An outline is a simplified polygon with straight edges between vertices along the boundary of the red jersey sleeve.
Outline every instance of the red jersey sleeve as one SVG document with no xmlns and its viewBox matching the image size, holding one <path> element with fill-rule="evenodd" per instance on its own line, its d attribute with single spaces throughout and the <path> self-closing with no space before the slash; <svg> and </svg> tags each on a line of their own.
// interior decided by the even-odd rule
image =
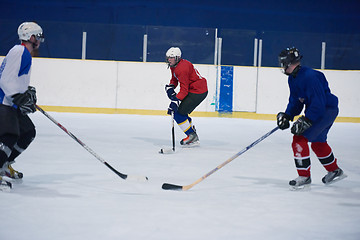
<svg viewBox="0 0 360 240">
<path fill-rule="evenodd" d="M 175 68 L 171 68 L 171 73 L 172 79 L 171 77 L 170 84 L 171 84 L 175 86 L 175 89 L 178 85 L 178 81 L 174 74 L 174 72 Z"/>
</svg>

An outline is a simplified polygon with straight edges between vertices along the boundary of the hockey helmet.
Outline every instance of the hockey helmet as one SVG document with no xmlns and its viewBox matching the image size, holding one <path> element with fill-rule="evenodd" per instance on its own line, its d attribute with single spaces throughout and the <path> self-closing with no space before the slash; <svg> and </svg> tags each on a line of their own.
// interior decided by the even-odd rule
<svg viewBox="0 0 360 240">
<path fill-rule="evenodd" d="M 25 41 L 29 41 L 32 35 L 34 35 L 36 39 L 37 40 L 41 40 L 39 41 L 44 42 L 44 37 L 42 28 L 36 23 L 34 22 L 24 22 L 18 27 L 18 31 L 19 39 Z"/>
<path fill-rule="evenodd" d="M 168 63 L 168 66 L 172 67 L 176 66 L 181 59 L 181 52 L 180 48 L 176 47 L 171 47 L 166 53 L 166 63 Z M 174 65 L 170 65 L 169 60 L 169 58 L 175 58 L 175 63 Z"/>
<path fill-rule="evenodd" d="M 300 62 L 303 56 L 302 56 L 297 48 L 293 47 L 289 48 L 287 48 L 281 51 L 281 52 L 278 57 L 280 67 L 282 68 L 285 73 L 286 71 L 286 70 L 290 65 L 295 63 Z"/>
</svg>

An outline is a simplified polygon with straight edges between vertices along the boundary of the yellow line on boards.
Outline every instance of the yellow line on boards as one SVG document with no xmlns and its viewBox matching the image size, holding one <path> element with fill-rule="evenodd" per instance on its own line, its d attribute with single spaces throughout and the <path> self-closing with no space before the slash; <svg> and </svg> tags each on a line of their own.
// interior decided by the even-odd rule
<svg viewBox="0 0 360 240">
<path fill-rule="evenodd" d="M 58 112 L 88 113 L 111 114 L 125 114 L 148 115 L 166 115 L 167 110 L 156 110 L 134 109 L 125 109 L 103 108 L 81 107 L 55 106 L 45 106 L 41 106 L 45 111 Z M 227 113 L 211 112 L 201 112 L 196 111 L 192 113 L 191 112 L 191 116 L 200 117 L 215 117 L 234 118 L 238 118 L 260 120 L 271 120 L 276 121 L 276 114 L 262 114 L 251 112 L 231 112 Z M 360 117 L 337 117 L 336 122 L 360 123 Z"/>
</svg>

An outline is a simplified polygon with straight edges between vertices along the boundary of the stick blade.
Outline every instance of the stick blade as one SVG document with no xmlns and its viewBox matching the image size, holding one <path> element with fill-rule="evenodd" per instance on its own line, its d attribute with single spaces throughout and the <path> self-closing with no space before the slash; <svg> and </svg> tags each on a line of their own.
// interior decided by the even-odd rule
<svg viewBox="0 0 360 240">
<path fill-rule="evenodd" d="M 159 152 L 161 154 L 170 154 L 175 153 L 175 150 L 171 148 L 161 148 Z"/>
<path fill-rule="evenodd" d="M 162 186 L 162 189 L 167 190 L 172 190 L 179 191 L 183 190 L 183 186 L 177 185 L 166 183 L 165 182 Z"/>
<path fill-rule="evenodd" d="M 148 181 L 148 177 L 144 176 L 131 175 L 127 175 L 126 180 L 138 182 L 144 182 Z"/>
</svg>

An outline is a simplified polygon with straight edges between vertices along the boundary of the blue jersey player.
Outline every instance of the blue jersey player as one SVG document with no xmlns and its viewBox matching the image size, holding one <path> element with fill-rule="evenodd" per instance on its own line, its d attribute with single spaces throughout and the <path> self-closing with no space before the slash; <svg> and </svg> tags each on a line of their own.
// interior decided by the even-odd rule
<svg viewBox="0 0 360 240">
<path fill-rule="evenodd" d="M 289 121 L 293 121 L 294 117 L 300 114 L 305 106 L 304 115 L 292 124 L 291 131 L 294 135 L 292 145 L 295 163 L 299 177 L 289 182 L 291 188 L 296 189 L 303 188 L 310 185 L 311 181 L 310 167 L 311 167 L 309 146 L 308 142 L 311 142 L 311 148 L 318 158 L 320 162 L 328 172 L 322 179 L 323 184 L 329 184 L 346 177 L 342 170 L 338 167 L 337 160 L 327 142 L 327 135 L 339 112 L 338 105 L 338 99 L 330 90 L 326 79 L 323 73 L 301 65 L 301 56 L 298 49 L 293 47 L 284 49 L 279 55 L 279 63 L 284 74 L 288 75 L 288 83 L 290 91 L 289 101 L 285 112 L 278 113 L 277 118 L 277 125 L 283 130 L 290 127 Z"/>
<path fill-rule="evenodd" d="M 36 92 L 34 87 L 29 86 L 32 61 L 31 53 L 40 47 L 40 43 L 44 41 L 42 28 L 37 24 L 33 22 L 24 22 L 18 28 L 18 33 L 21 44 L 14 46 L 8 53 L 4 59 L 0 67 L 0 190 L 7 190 L 11 188 L 11 183 L 3 179 L 4 176 L 14 179 L 21 179 L 23 174 L 13 169 L 11 165 L 14 161 L 29 145 L 36 136 L 35 126 L 27 115 L 28 114 L 36 111 L 35 105 L 36 103 Z"/>
</svg>

